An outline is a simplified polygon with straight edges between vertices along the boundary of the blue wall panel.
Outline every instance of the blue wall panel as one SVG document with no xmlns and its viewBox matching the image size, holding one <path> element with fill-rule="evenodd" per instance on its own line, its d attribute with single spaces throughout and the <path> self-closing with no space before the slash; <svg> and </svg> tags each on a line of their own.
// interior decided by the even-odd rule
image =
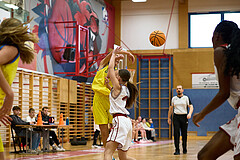
<svg viewBox="0 0 240 160">
<path fill-rule="evenodd" d="M 150 81 L 151 85 L 150 83 L 151 88 L 158 88 L 159 86 L 159 79 L 151 79 Z"/>
<path fill-rule="evenodd" d="M 141 106 L 141 108 L 144 108 L 148 107 L 149 101 L 148 99 L 142 99 L 140 100 Z M 144 107 L 144 106 L 145 106 L 146 107 Z"/>
<path fill-rule="evenodd" d="M 150 100 L 151 104 L 151 108 L 159 108 L 159 100 L 157 99 L 152 99 Z"/>
<path fill-rule="evenodd" d="M 166 124 L 167 119 L 161 119 L 161 128 L 168 128 L 169 126 L 167 122 Z"/>
<path fill-rule="evenodd" d="M 161 100 L 160 104 L 161 108 L 169 108 L 169 100 L 167 99 L 161 99 Z"/>
<path fill-rule="evenodd" d="M 148 109 L 141 109 L 141 116 L 142 118 L 146 118 L 147 117 L 148 119 L 149 111 Z"/>
<path fill-rule="evenodd" d="M 160 72 L 162 78 L 168 78 L 169 76 L 169 70 L 167 69 L 161 69 Z"/>
<path fill-rule="evenodd" d="M 140 84 L 141 88 L 147 88 L 148 90 L 149 86 L 149 80 L 143 79 L 141 81 L 141 86 Z"/>
<path fill-rule="evenodd" d="M 154 109 L 150 110 L 151 114 L 150 112 L 150 117 L 153 118 L 159 118 L 159 110 L 157 109 L 152 110 Z"/>
<path fill-rule="evenodd" d="M 167 129 L 162 129 L 161 132 L 161 138 L 169 138 L 169 130 Z"/>
<path fill-rule="evenodd" d="M 169 90 L 167 89 L 162 89 L 160 90 L 161 92 L 160 98 L 168 98 L 169 96 Z"/>
<path fill-rule="evenodd" d="M 161 79 L 160 86 L 162 88 L 168 88 L 169 86 L 169 79 Z"/>
<path fill-rule="evenodd" d="M 140 105 L 139 103 L 140 109 L 140 113 L 137 113 L 137 116 L 141 115 L 144 118 L 152 118 L 156 129 L 156 133 L 158 136 L 160 131 L 161 133 L 160 137 L 169 137 L 169 127 L 167 123 L 167 116 L 169 104 L 169 88 L 171 88 L 171 86 L 169 76 L 169 59 L 167 58 L 163 58 L 159 57 L 150 57 L 146 59 L 139 59 L 138 64 L 138 71 L 140 71 L 140 78 L 138 74 L 138 79 L 141 83 L 139 85 L 141 93 L 140 94 Z M 160 86 L 159 84 L 160 81 Z M 158 116 L 160 115 L 161 117 Z M 163 126 L 165 127 L 160 127 Z"/>
<path fill-rule="evenodd" d="M 159 76 L 159 69 L 151 69 L 151 73 L 150 74 L 151 78 L 158 78 Z"/>
<path fill-rule="evenodd" d="M 161 112 L 160 116 L 163 118 L 168 118 L 168 109 L 162 109 L 160 110 Z M 166 119 L 166 121 L 167 121 L 167 120 Z"/>
<path fill-rule="evenodd" d="M 148 59 L 142 59 L 141 62 L 141 68 L 149 68 L 149 66 Z"/>
<path fill-rule="evenodd" d="M 159 59 L 151 59 L 151 62 L 150 67 L 153 68 L 159 68 Z"/>
<path fill-rule="evenodd" d="M 140 74 L 141 78 L 149 78 L 149 70 L 145 69 L 141 71 L 141 76 Z"/>
<path fill-rule="evenodd" d="M 142 98 L 148 98 L 149 96 L 149 90 L 147 89 L 142 89 L 140 92 L 141 99 Z"/>
<path fill-rule="evenodd" d="M 205 136 L 207 135 L 207 131 L 218 131 L 220 126 L 224 124 L 233 118 L 237 112 L 237 111 L 232 108 L 229 104 L 230 103 L 226 102 L 223 104 L 217 109 L 206 116 L 203 121 L 200 122 L 200 127 L 196 127 L 192 121 L 192 117 L 189 121 L 188 131 L 197 131 L 198 135 L 201 136 Z M 194 108 L 194 110 L 193 114 L 201 111 L 214 97 L 217 93 L 219 89 L 184 89 L 184 94 L 188 96 L 189 96 Z M 173 90 L 173 94 L 176 95 L 176 90 Z"/>
</svg>

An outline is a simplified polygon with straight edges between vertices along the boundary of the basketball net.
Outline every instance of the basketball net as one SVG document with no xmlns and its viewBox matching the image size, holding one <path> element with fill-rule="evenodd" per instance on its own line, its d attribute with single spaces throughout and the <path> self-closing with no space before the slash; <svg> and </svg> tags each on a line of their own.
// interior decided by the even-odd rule
<svg viewBox="0 0 240 160">
<path fill-rule="evenodd" d="M 135 73 L 135 69 L 127 69 L 130 73 L 131 76 L 129 80 L 131 83 L 134 83 L 133 80 Z"/>
</svg>

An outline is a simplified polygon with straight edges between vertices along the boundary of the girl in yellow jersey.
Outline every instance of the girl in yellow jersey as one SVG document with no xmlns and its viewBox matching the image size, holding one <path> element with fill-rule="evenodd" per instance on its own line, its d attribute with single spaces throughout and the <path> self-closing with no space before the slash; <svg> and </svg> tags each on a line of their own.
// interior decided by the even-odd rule
<svg viewBox="0 0 240 160">
<path fill-rule="evenodd" d="M 108 124 L 112 122 L 112 117 L 109 112 L 110 107 L 109 96 L 110 90 L 105 82 L 105 80 L 108 74 L 108 64 L 110 59 L 112 55 L 112 51 L 101 61 L 96 75 L 95 76 L 92 84 L 92 88 L 94 92 L 93 107 L 93 112 L 95 124 L 98 124 L 100 128 L 103 143 L 104 147 L 105 147 L 107 139 L 109 135 L 109 133 Z M 120 54 L 125 54 L 129 56 L 130 60 L 134 63 L 135 59 L 133 55 L 129 52 L 121 50 L 117 56 L 116 57 L 116 61 L 115 65 L 117 65 L 118 64 L 120 59 L 123 59 L 123 55 Z M 110 84 L 111 86 L 111 81 Z"/>
<path fill-rule="evenodd" d="M 0 121 L 5 125 L 11 124 L 11 119 L 8 115 L 11 110 L 13 102 L 14 94 L 11 88 L 11 85 L 15 77 L 18 65 L 19 59 L 20 57 L 23 63 L 31 63 L 34 58 L 34 50 L 25 44 L 26 40 L 35 43 L 39 42 L 36 36 L 28 31 L 28 27 L 23 24 L 18 20 L 14 18 L 8 18 L 3 21 L 0 25 Z M 0 159 L 3 160 L 4 158 L 4 150 L 2 140 L 0 135 Z"/>
</svg>

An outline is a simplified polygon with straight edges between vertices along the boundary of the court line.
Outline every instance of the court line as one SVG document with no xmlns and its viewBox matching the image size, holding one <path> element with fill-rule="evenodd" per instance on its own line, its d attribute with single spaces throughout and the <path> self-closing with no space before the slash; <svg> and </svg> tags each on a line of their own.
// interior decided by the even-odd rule
<svg viewBox="0 0 240 160">
<path fill-rule="evenodd" d="M 89 155 L 95 154 L 102 153 L 104 152 L 104 148 L 100 148 L 98 149 L 93 149 L 81 150 L 73 151 L 61 152 L 46 154 L 41 154 L 32 156 L 22 157 L 11 159 L 8 160 L 43 160 L 52 160 L 59 159 L 70 158 Z M 152 146 L 160 145 L 164 144 L 168 144 L 173 143 L 173 140 L 168 140 L 164 141 L 160 141 L 154 142 L 142 143 L 134 144 L 130 147 L 132 148 L 136 148 Z"/>
</svg>

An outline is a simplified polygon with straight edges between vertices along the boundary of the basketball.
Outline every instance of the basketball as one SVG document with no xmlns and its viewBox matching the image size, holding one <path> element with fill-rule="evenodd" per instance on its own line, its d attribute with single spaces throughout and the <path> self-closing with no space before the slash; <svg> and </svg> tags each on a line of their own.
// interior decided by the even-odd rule
<svg viewBox="0 0 240 160">
<path fill-rule="evenodd" d="M 163 45 L 165 43 L 166 39 L 165 34 L 161 31 L 157 30 L 153 32 L 152 32 L 149 37 L 150 43 L 154 46 L 159 47 Z"/>
</svg>

